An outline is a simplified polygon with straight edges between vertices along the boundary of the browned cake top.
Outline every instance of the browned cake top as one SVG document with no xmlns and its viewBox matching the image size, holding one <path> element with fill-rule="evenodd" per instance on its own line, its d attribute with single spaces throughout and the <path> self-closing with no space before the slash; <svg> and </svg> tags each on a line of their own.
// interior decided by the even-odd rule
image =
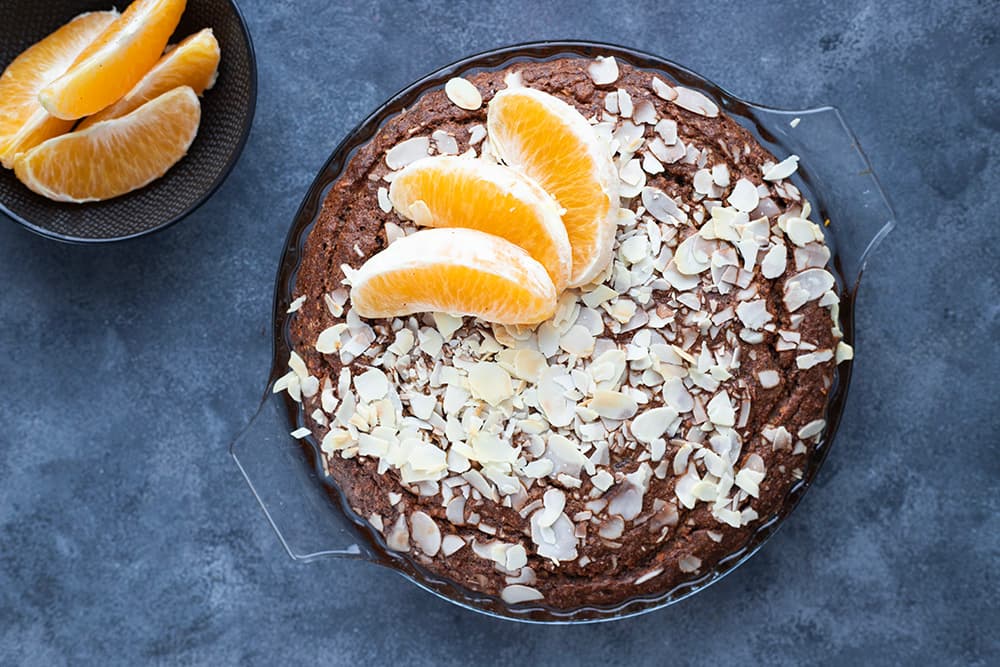
<svg viewBox="0 0 1000 667">
<path fill-rule="evenodd" d="M 513 603 L 532 600 L 562 608 L 611 603 L 667 589 L 707 571 L 745 542 L 757 524 L 777 510 L 819 439 L 835 364 L 851 354 L 836 325 L 837 302 L 821 228 L 808 220 L 811 210 L 787 178 L 796 160 L 779 162 L 702 93 L 670 84 L 664 77 L 609 61 L 569 58 L 470 76 L 484 103 L 474 111 L 458 107 L 443 89 L 430 92 L 388 123 L 354 157 L 329 194 L 307 244 L 295 287 L 292 370 L 275 385 L 303 403 L 311 433 L 322 443 L 325 465 L 354 508 L 383 535 L 389 548 L 403 552 L 442 576 Z M 395 170 L 427 154 L 460 154 L 496 161 L 485 131 L 486 104 L 507 85 L 525 85 L 553 94 L 576 107 L 606 142 L 620 172 L 622 204 L 612 265 L 592 284 L 563 294 L 555 318 L 534 328 L 500 326 L 441 314 L 364 321 L 350 310 L 349 272 L 413 227 L 391 209 L 386 190 Z"/>
</svg>

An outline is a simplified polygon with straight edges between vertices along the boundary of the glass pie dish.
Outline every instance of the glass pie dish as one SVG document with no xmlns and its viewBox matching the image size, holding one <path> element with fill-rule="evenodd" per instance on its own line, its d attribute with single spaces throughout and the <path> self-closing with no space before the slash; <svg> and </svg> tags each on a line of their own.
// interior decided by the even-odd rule
<svg viewBox="0 0 1000 667">
<path fill-rule="evenodd" d="M 232 445 L 231 452 L 287 553 L 298 562 L 334 557 L 360 559 L 394 569 L 415 584 L 461 606 L 490 615 L 527 622 L 550 623 L 580 623 L 625 618 L 675 603 L 712 584 L 752 556 L 784 521 L 810 486 L 829 450 L 844 409 L 852 363 L 839 364 L 826 408 L 826 428 L 802 475 L 774 514 L 762 518 L 749 540 L 710 569 L 672 589 L 606 607 L 588 606 L 569 610 L 552 608 L 537 602 L 513 604 L 462 587 L 431 572 L 406 555 L 387 550 L 382 536 L 352 511 L 338 487 L 324 474 L 320 450 L 312 437 L 296 440 L 288 434 L 305 424 L 303 410 L 284 393 L 273 394 L 270 387 L 283 373 L 291 349 L 288 313 L 305 241 L 316 221 L 325 197 L 358 149 L 371 139 L 384 123 L 429 90 L 442 87 L 449 78 L 487 70 L 502 70 L 517 62 L 550 60 L 567 57 L 591 58 L 610 55 L 637 68 L 655 72 L 670 81 L 703 92 L 777 157 L 798 154 L 801 167 L 792 179 L 822 220 L 830 220 L 826 235 L 841 301 L 840 318 L 846 341 L 853 344 L 853 309 L 866 258 L 893 226 L 893 213 L 859 145 L 837 109 L 830 107 L 797 111 L 772 109 L 742 101 L 691 71 L 655 56 L 612 45 L 580 42 L 545 42 L 508 47 L 473 56 L 440 69 L 401 91 L 367 118 L 338 146 L 311 186 L 290 229 L 277 276 L 273 325 L 274 355 L 267 391 L 256 416 Z"/>
</svg>

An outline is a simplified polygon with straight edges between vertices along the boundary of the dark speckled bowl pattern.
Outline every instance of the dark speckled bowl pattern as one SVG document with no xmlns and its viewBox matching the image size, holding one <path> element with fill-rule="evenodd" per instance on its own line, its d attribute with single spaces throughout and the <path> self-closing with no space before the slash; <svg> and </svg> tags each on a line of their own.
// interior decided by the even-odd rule
<svg viewBox="0 0 1000 667">
<path fill-rule="evenodd" d="M 186 216 L 207 200 L 223 182 L 237 162 L 250 131 L 256 104 L 256 66 L 250 33 L 234 0 L 189 0 L 171 44 L 203 28 L 211 28 L 219 42 L 222 55 L 217 82 L 201 99 L 202 115 L 197 136 L 187 155 L 161 178 L 136 191 L 107 201 L 79 204 L 53 202 L 32 192 L 18 181 L 11 170 L 0 169 L 0 211 L 32 231 L 49 238 L 70 243 L 103 243 L 139 237 L 165 228 Z M 113 6 L 121 11 L 130 4 L 129 0 L 3 0 L 0 4 L 0 69 L 5 68 L 18 54 L 80 13 L 108 9 Z"/>
<path fill-rule="evenodd" d="M 577 56 L 613 55 L 622 61 L 706 93 L 780 159 L 795 152 L 802 160 L 793 181 L 813 204 L 817 218 L 831 220 L 826 232 L 842 302 L 841 317 L 846 342 L 854 343 L 853 314 L 859 282 L 867 256 L 894 225 L 893 212 L 855 138 L 837 109 L 829 107 L 797 111 L 773 109 L 745 102 L 689 70 L 658 57 L 617 46 L 584 42 L 544 42 L 507 47 L 470 57 L 440 69 L 398 93 L 355 128 L 336 149 L 311 186 L 291 226 L 278 272 L 274 304 L 274 357 L 267 391 L 255 418 L 232 445 L 231 452 L 289 556 L 302 562 L 331 557 L 363 559 L 395 570 L 415 584 L 465 608 L 498 617 L 534 623 L 582 623 L 625 618 L 673 604 L 707 587 L 747 560 L 772 536 L 809 488 L 830 449 L 845 403 L 853 363 L 839 365 L 827 409 L 827 426 L 816 452 L 776 515 L 764 518 L 747 544 L 718 563 L 714 568 L 675 588 L 650 597 L 635 598 L 611 607 L 585 607 L 572 610 L 553 609 L 538 603 L 509 605 L 494 597 L 471 591 L 430 573 L 405 555 L 387 551 L 383 538 L 349 508 L 340 491 L 321 471 L 319 448 L 311 437 L 297 442 L 288 433 L 303 424 L 302 409 L 284 394 L 271 394 L 270 385 L 285 372 L 290 348 L 287 309 L 291 301 L 303 244 L 317 218 L 325 196 L 359 146 L 368 141 L 386 121 L 426 91 L 441 87 L 451 76 L 504 68 L 515 62 Z"/>
</svg>

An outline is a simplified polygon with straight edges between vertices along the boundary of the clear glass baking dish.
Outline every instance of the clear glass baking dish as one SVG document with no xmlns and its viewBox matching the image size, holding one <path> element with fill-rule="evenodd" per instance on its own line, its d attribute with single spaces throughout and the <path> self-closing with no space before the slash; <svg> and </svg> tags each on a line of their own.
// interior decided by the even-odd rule
<svg viewBox="0 0 1000 667">
<path fill-rule="evenodd" d="M 631 599 L 613 607 L 585 607 L 573 610 L 552 609 L 537 603 L 509 605 L 499 599 L 464 589 L 425 570 L 405 555 L 387 551 L 380 535 L 350 509 L 337 487 L 323 473 L 317 445 L 311 437 L 296 441 L 288 434 L 303 424 L 302 409 L 284 393 L 272 394 L 270 385 L 285 372 L 289 351 L 287 315 L 303 244 L 317 217 L 326 194 L 358 148 L 370 139 L 386 120 L 408 106 L 425 91 L 443 86 L 449 78 L 484 70 L 502 69 L 516 62 L 609 55 L 636 67 L 655 71 L 673 81 L 704 92 L 780 159 L 790 154 L 800 155 L 800 167 L 792 180 L 812 203 L 818 220 L 829 220 L 826 232 L 842 302 L 840 312 L 846 342 L 854 344 L 854 309 L 860 281 L 868 256 L 895 225 L 892 210 L 856 138 L 836 107 L 784 111 L 746 102 L 684 67 L 650 54 L 618 46 L 588 42 L 540 42 L 507 47 L 472 56 L 435 71 L 395 95 L 361 123 L 337 147 L 312 184 L 290 228 L 277 276 L 274 299 L 272 368 L 258 412 L 231 446 L 231 453 L 289 557 L 304 563 L 331 558 L 358 559 L 393 569 L 418 586 L 462 607 L 492 616 L 532 623 L 584 623 L 626 618 L 673 604 L 711 585 L 751 557 L 781 525 L 807 491 L 827 455 L 842 416 L 853 366 L 852 362 L 840 363 L 827 408 L 827 425 L 815 455 L 777 513 L 765 518 L 747 543 L 708 572 L 656 596 Z"/>
</svg>

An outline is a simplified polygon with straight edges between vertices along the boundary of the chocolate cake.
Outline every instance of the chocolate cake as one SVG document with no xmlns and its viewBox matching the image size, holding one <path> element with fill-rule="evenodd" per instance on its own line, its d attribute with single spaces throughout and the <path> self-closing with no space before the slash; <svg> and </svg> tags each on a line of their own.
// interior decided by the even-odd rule
<svg viewBox="0 0 1000 667">
<path fill-rule="evenodd" d="M 606 59 L 565 58 L 553 61 L 519 63 L 504 71 L 478 73 L 443 89 L 427 92 L 358 151 L 329 193 L 306 244 L 293 291 L 290 372 L 274 385 L 302 403 L 308 427 L 292 434 L 321 442 L 325 468 L 358 514 L 384 537 L 385 544 L 440 576 L 513 604 L 528 602 L 564 609 L 619 603 L 634 596 L 656 594 L 705 573 L 744 544 L 757 526 L 777 511 L 823 434 L 825 407 L 836 364 L 853 356 L 837 325 L 838 303 L 822 226 L 810 221 L 810 207 L 790 180 L 798 158 L 776 159 L 702 92 L 676 85 L 664 76 Z M 394 173 L 420 156 L 450 154 L 497 161 L 486 133 L 486 108 L 494 93 L 509 86 L 529 86 L 556 96 L 581 111 L 613 154 L 621 179 L 621 204 L 613 262 L 593 284 L 563 293 L 555 317 L 536 327 L 504 326 L 438 313 L 365 321 L 350 309 L 350 276 L 364 261 L 415 228 L 392 210 L 387 189 Z"/>
</svg>

